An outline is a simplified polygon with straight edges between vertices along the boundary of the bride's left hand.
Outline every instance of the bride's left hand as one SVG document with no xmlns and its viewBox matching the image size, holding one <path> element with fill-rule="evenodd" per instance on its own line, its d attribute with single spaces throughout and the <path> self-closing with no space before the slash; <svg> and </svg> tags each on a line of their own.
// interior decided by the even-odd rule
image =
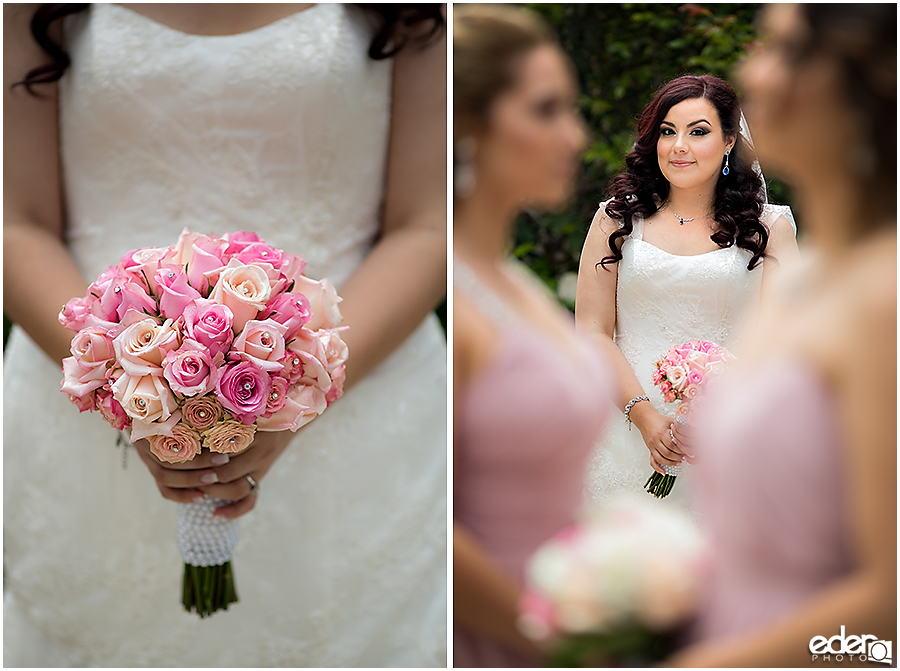
<svg viewBox="0 0 900 671">
<path fill-rule="evenodd" d="M 213 497 L 231 501 L 231 503 L 217 508 L 215 515 L 230 519 L 240 517 L 253 509 L 259 494 L 251 492 L 251 485 L 246 476 L 250 476 L 262 489 L 263 485 L 262 480 L 278 458 L 287 447 L 295 434 L 290 431 L 264 432 L 258 431 L 249 447 L 239 454 L 232 456 L 229 462 L 223 465 L 212 467 L 218 478 L 218 483 L 196 487 L 202 492 Z"/>
<path fill-rule="evenodd" d="M 695 438 L 694 433 L 691 427 L 676 421 L 672 425 L 672 430 L 675 440 L 681 451 L 685 456 L 685 460 L 690 464 L 694 464 L 696 459 L 694 448 Z"/>
</svg>

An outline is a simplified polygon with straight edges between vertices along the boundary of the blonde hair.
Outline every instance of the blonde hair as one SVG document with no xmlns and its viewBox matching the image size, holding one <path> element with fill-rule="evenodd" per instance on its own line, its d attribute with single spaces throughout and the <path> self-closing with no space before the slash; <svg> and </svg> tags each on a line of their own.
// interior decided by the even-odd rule
<svg viewBox="0 0 900 671">
<path fill-rule="evenodd" d="M 515 84 L 517 61 L 541 45 L 559 45 L 550 27 L 536 15 L 528 11 L 504 5 L 475 5 L 454 6 L 453 29 L 453 87 L 455 137 L 485 126 L 491 104 L 498 95 Z"/>
</svg>

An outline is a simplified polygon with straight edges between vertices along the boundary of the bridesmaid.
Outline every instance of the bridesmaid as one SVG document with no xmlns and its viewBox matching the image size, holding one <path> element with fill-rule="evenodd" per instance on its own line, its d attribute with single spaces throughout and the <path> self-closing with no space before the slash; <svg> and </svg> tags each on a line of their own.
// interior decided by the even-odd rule
<svg viewBox="0 0 900 671">
<path fill-rule="evenodd" d="M 514 626 L 527 558 L 547 539 L 572 521 L 580 502 L 585 460 L 611 407 L 611 373 L 591 343 L 576 338 L 573 321 L 505 254 L 516 215 L 523 206 L 551 207 L 564 202 L 586 137 L 575 109 L 577 92 L 570 65 L 546 27 L 533 16 L 517 9 L 476 6 L 454 12 L 454 128 L 457 196 L 454 211 L 454 409 L 454 666 L 540 666 L 539 652 Z"/>
<path fill-rule="evenodd" d="M 896 182 L 897 178 L 896 4 L 772 5 L 763 14 L 768 38 L 740 71 L 760 159 L 794 183 L 807 228 L 807 245 L 813 259 L 804 276 L 784 280 L 777 303 L 768 303 L 741 369 L 723 381 L 698 428 L 697 456 L 704 474 L 704 508 L 713 536 L 717 564 L 699 622 L 700 642 L 669 661 L 688 667 L 751 666 L 803 666 L 823 663 L 824 654 L 839 663 L 860 652 L 880 662 L 886 647 L 859 645 L 862 635 L 889 642 L 896 640 L 897 548 Z"/>
</svg>

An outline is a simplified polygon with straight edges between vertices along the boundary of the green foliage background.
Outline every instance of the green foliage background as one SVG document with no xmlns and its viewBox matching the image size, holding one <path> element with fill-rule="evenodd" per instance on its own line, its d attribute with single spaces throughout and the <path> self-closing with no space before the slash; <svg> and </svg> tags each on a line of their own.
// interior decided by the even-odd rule
<svg viewBox="0 0 900 671">
<path fill-rule="evenodd" d="M 581 92 L 580 108 L 591 134 L 583 159 L 583 168 L 573 202 L 563 211 L 545 214 L 523 213 L 516 227 L 514 254 L 528 264 L 554 291 L 562 274 L 577 271 L 581 248 L 598 203 L 607 198 L 610 180 L 624 168 L 624 157 L 632 146 L 638 116 L 662 84 L 682 74 L 711 74 L 728 80 L 741 93 L 732 75 L 747 46 L 756 38 L 755 17 L 761 5 L 745 3 L 675 4 L 635 3 L 570 4 L 523 3 L 554 26 L 563 48 L 575 63 Z M 770 201 L 789 204 L 789 196 L 781 183 L 769 182 Z"/>
</svg>

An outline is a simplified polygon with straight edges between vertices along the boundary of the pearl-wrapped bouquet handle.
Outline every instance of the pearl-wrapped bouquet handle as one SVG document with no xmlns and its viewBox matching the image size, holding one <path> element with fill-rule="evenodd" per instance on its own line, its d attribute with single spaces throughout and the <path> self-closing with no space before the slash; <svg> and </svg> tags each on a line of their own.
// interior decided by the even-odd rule
<svg viewBox="0 0 900 671">
<path fill-rule="evenodd" d="M 239 523 L 237 519 L 228 519 L 214 515 L 215 510 L 227 501 L 206 496 L 202 501 L 185 504 L 177 504 L 177 524 L 178 546 L 185 564 L 183 586 L 183 605 L 187 611 L 195 610 L 203 618 L 218 610 L 227 609 L 229 604 L 238 601 L 230 562 L 234 555 L 239 536 Z"/>
</svg>

